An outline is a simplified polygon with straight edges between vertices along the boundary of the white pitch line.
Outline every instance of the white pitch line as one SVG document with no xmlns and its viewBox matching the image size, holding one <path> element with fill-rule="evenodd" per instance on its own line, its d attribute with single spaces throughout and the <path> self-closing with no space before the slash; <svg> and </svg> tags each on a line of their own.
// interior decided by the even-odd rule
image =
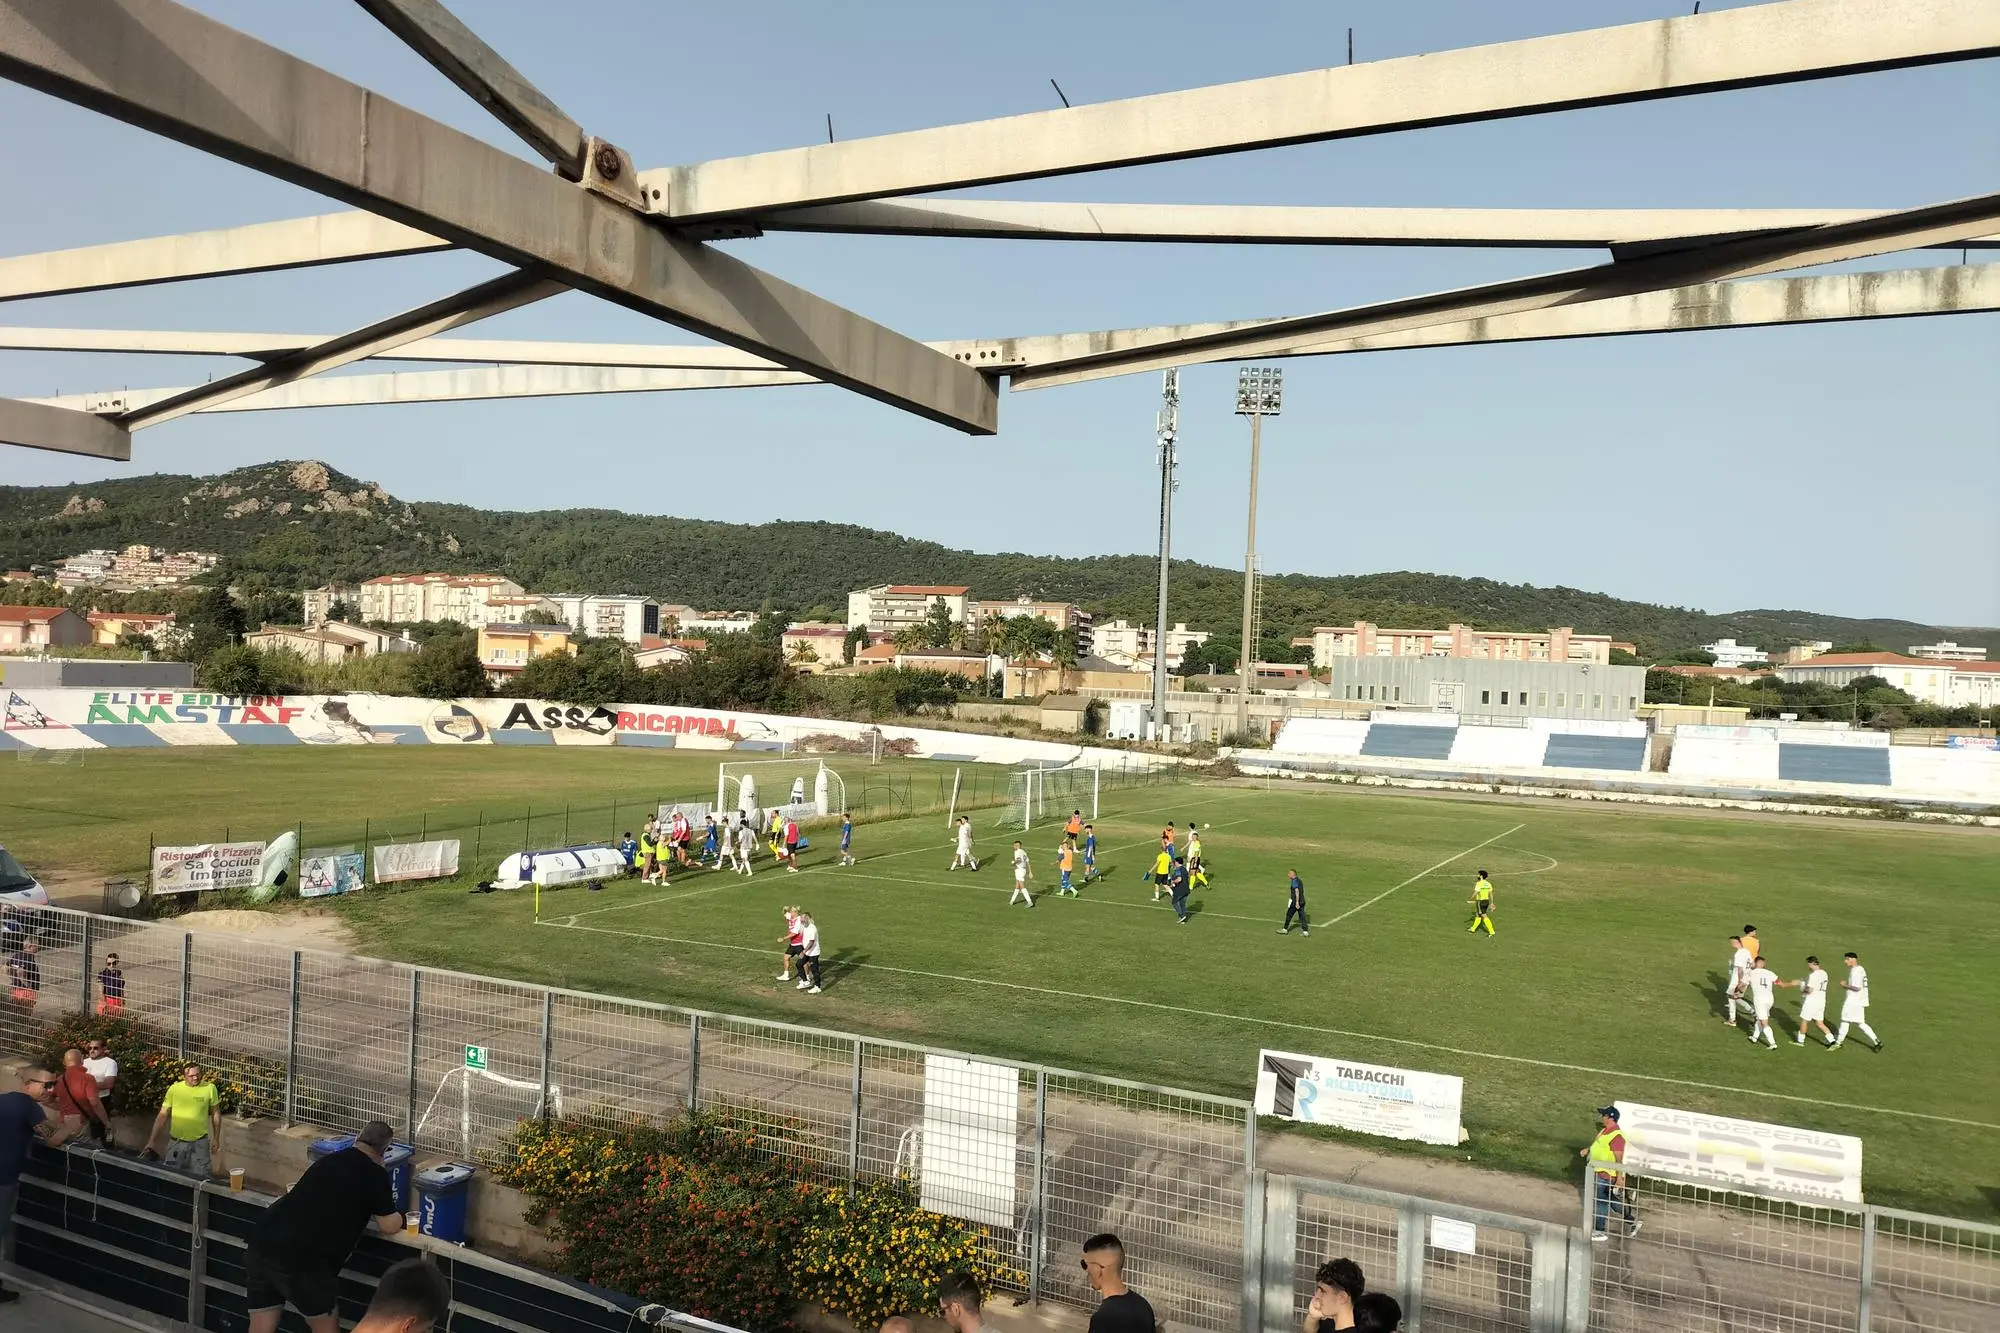
<svg viewBox="0 0 2000 1333">
<path fill-rule="evenodd" d="M 1587 1073 L 1613 1079 L 1627 1079 L 1867 1113 L 1905 1117 L 1987 1130 L 2000 1130 L 2000 1124 L 1788 1094 L 1468 1049 L 1421 1041 L 1147 1001 L 873 963 L 838 963 L 838 970 L 868 970 L 1012 990 L 1060 998 L 1122 1005 L 1178 1014 L 1376 1042 L 1460 1056 L 1570 1072 Z M 772 949 L 579 925 L 574 930 L 764 955 L 774 954 Z"/>
<path fill-rule="evenodd" d="M 1436 871 L 1524 828 L 1526 824 L 1517 824 L 1511 828 L 1423 870 L 1366 901 L 1326 922 L 1324 926 L 1329 927 L 1367 908 Z"/>
</svg>

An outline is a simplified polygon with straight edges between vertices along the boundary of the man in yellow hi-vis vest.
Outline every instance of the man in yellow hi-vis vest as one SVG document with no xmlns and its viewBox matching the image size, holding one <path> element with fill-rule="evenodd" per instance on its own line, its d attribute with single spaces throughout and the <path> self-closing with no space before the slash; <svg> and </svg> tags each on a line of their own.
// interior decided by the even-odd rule
<svg viewBox="0 0 2000 1333">
<path fill-rule="evenodd" d="M 1615 1105 L 1597 1108 L 1601 1129 L 1591 1144 L 1579 1153 L 1587 1162 L 1594 1207 L 1593 1242 L 1606 1242 L 1609 1214 L 1615 1211 L 1623 1216 L 1627 1236 L 1636 1234 L 1642 1227 L 1625 1198 L 1623 1164 L 1626 1142 L 1620 1127 L 1620 1112 Z"/>
<path fill-rule="evenodd" d="M 1493 888 L 1488 871 L 1481 869 L 1477 873 L 1471 901 L 1474 911 L 1473 919 L 1468 928 L 1468 933 L 1475 932 L 1483 928 L 1490 937 L 1494 934 L 1491 912 L 1493 903 Z"/>
</svg>

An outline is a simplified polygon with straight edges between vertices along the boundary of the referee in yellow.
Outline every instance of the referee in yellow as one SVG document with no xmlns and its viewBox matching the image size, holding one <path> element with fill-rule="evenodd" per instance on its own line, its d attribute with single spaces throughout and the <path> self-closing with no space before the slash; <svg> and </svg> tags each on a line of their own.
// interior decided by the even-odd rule
<svg viewBox="0 0 2000 1333">
<path fill-rule="evenodd" d="M 1483 929 L 1490 937 L 1495 933 L 1491 913 L 1494 889 L 1486 870 L 1480 869 L 1477 874 L 1470 901 L 1474 909 L 1473 919 L 1468 928 L 1468 934 Z"/>
</svg>

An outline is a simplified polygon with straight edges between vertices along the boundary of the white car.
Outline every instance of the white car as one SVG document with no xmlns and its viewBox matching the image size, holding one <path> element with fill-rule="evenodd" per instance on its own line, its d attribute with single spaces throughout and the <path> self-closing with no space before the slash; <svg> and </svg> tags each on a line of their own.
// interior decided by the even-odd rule
<svg viewBox="0 0 2000 1333">
<path fill-rule="evenodd" d="M 46 906 L 50 902 L 46 890 L 4 848 L 0 846 L 0 903 Z"/>
</svg>

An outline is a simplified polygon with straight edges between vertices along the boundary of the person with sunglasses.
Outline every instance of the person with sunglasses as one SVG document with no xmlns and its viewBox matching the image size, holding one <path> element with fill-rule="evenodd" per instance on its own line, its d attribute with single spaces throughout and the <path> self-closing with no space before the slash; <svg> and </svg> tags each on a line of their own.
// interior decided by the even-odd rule
<svg viewBox="0 0 2000 1333">
<path fill-rule="evenodd" d="M 1081 1265 L 1089 1284 L 1103 1298 L 1089 1320 L 1089 1333 L 1155 1333 L 1156 1319 L 1150 1303 L 1127 1286 L 1124 1279 L 1125 1252 L 1118 1237 L 1110 1232 L 1091 1236 L 1084 1244 Z"/>
<path fill-rule="evenodd" d="M 30 1143 L 37 1137 L 53 1147 L 71 1135 L 49 1116 L 44 1104 L 51 1096 L 56 1081 L 47 1070 L 32 1066 L 26 1071 L 21 1089 L 0 1095 L 0 1249 L 4 1249 L 19 1194 L 19 1182 L 26 1165 Z M 0 1286 L 0 1304 L 18 1301 L 19 1294 Z"/>
</svg>

